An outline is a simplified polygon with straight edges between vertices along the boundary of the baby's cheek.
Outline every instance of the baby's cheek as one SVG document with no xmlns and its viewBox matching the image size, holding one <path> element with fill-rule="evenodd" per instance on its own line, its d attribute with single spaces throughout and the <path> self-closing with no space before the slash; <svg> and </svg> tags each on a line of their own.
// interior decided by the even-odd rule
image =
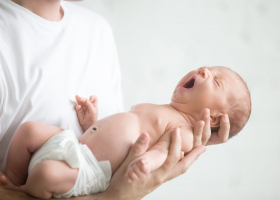
<svg viewBox="0 0 280 200">
<path fill-rule="evenodd" d="M 184 153 L 186 153 L 192 150 L 193 146 L 193 134 L 185 134 L 187 135 L 182 135 L 182 146 L 181 148 Z"/>
</svg>

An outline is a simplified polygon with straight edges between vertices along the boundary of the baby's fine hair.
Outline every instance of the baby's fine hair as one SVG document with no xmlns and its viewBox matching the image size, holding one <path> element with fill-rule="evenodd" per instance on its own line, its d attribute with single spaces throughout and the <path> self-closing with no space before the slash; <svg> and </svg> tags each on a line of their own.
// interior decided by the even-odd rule
<svg viewBox="0 0 280 200">
<path fill-rule="evenodd" d="M 234 98 L 228 99 L 229 107 L 229 112 L 227 113 L 229 117 L 230 125 L 230 129 L 229 138 L 230 138 L 236 135 L 241 131 L 248 121 L 251 113 L 251 105 L 252 107 L 251 100 L 251 96 L 248 87 L 246 83 L 239 74 L 228 68 L 226 68 L 230 70 L 236 75 L 237 79 L 240 83 L 240 87 L 236 87 L 236 91 L 235 92 L 240 94 L 242 98 L 236 99 Z"/>
</svg>

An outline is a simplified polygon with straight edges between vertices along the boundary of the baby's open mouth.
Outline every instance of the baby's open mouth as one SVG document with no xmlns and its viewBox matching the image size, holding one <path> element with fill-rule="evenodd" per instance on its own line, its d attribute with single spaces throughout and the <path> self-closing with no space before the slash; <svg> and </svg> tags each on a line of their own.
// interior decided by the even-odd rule
<svg viewBox="0 0 280 200">
<path fill-rule="evenodd" d="M 193 76 L 182 86 L 185 88 L 189 89 L 193 87 L 195 82 L 195 76 Z"/>
</svg>

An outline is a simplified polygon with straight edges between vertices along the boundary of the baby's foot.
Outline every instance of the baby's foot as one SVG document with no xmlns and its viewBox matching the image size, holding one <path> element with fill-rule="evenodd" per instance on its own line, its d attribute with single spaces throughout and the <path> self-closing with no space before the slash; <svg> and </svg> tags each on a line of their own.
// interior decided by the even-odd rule
<svg viewBox="0 0 280 200">
<path fill-rule="evenodd" d="M 8 180 L 8 178 L 4 174 L 0 172 L 0 188 L 2 188 L 12 190 L 19 190 L 19 186 L 14 186 L 16 185 L 12 184 L 10 180 Z"/>
<path fill-rule="evenodd" d="M 127 169 L 127 171 L 125 175 L 125 178 L 127 182 L 136 181 L 142 178 L 143 178 L 150 173 L 150 170 L 148 165 L 148 161 L 144 158 L 140 158 L 132 161 L 129 165 Z"/>
</svg>

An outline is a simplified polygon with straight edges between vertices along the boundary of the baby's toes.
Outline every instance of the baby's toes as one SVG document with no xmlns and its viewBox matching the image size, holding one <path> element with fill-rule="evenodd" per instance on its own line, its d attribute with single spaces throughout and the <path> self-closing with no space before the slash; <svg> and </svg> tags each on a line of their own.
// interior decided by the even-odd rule
<svg viewBox="0 0 280 200">
<path fill-rule="evenodd" d="M 149 171 L 148 161 L 145 159 L 141 159 L 137 164 L 137 166 L 140 171 L 143 175 L 145 175 L 149 174 L 150 170 Z"/>
<path fill-rule="evenodd" d="M 5 175 L 1 173 L 0 174 L 0 187 L 5 187 L 8 183 L 8 181 Z"/>
<path fill-rule="evenodd" d="M 125 175 L 125 178 L 127 182 L 130 182 L 138 180 L 138 176 L 137 175 L 134 171 L 133 166 L 131 166 L 127 171 Z"/>
<path fill-rule="evenodd" d="M 19 190 L 19 186 L 16 186 L 9 180 L 8 179 L 6 176 L 7 175 L 3 175 L 1 172 L 0 177 L 0 187 L 3 188 L 11 190 Z"/>
<path fill-rule="evenodd" d="M 138 161 L 134 163 L 135 164 L 131 167 L 131 171 L 130 176 L 132 181 L 136 181 L 140 179 L 145 177 L 149 172 L 148 165 L 147 161 L 144 159 L 142 159 Z"/>
</svg>

